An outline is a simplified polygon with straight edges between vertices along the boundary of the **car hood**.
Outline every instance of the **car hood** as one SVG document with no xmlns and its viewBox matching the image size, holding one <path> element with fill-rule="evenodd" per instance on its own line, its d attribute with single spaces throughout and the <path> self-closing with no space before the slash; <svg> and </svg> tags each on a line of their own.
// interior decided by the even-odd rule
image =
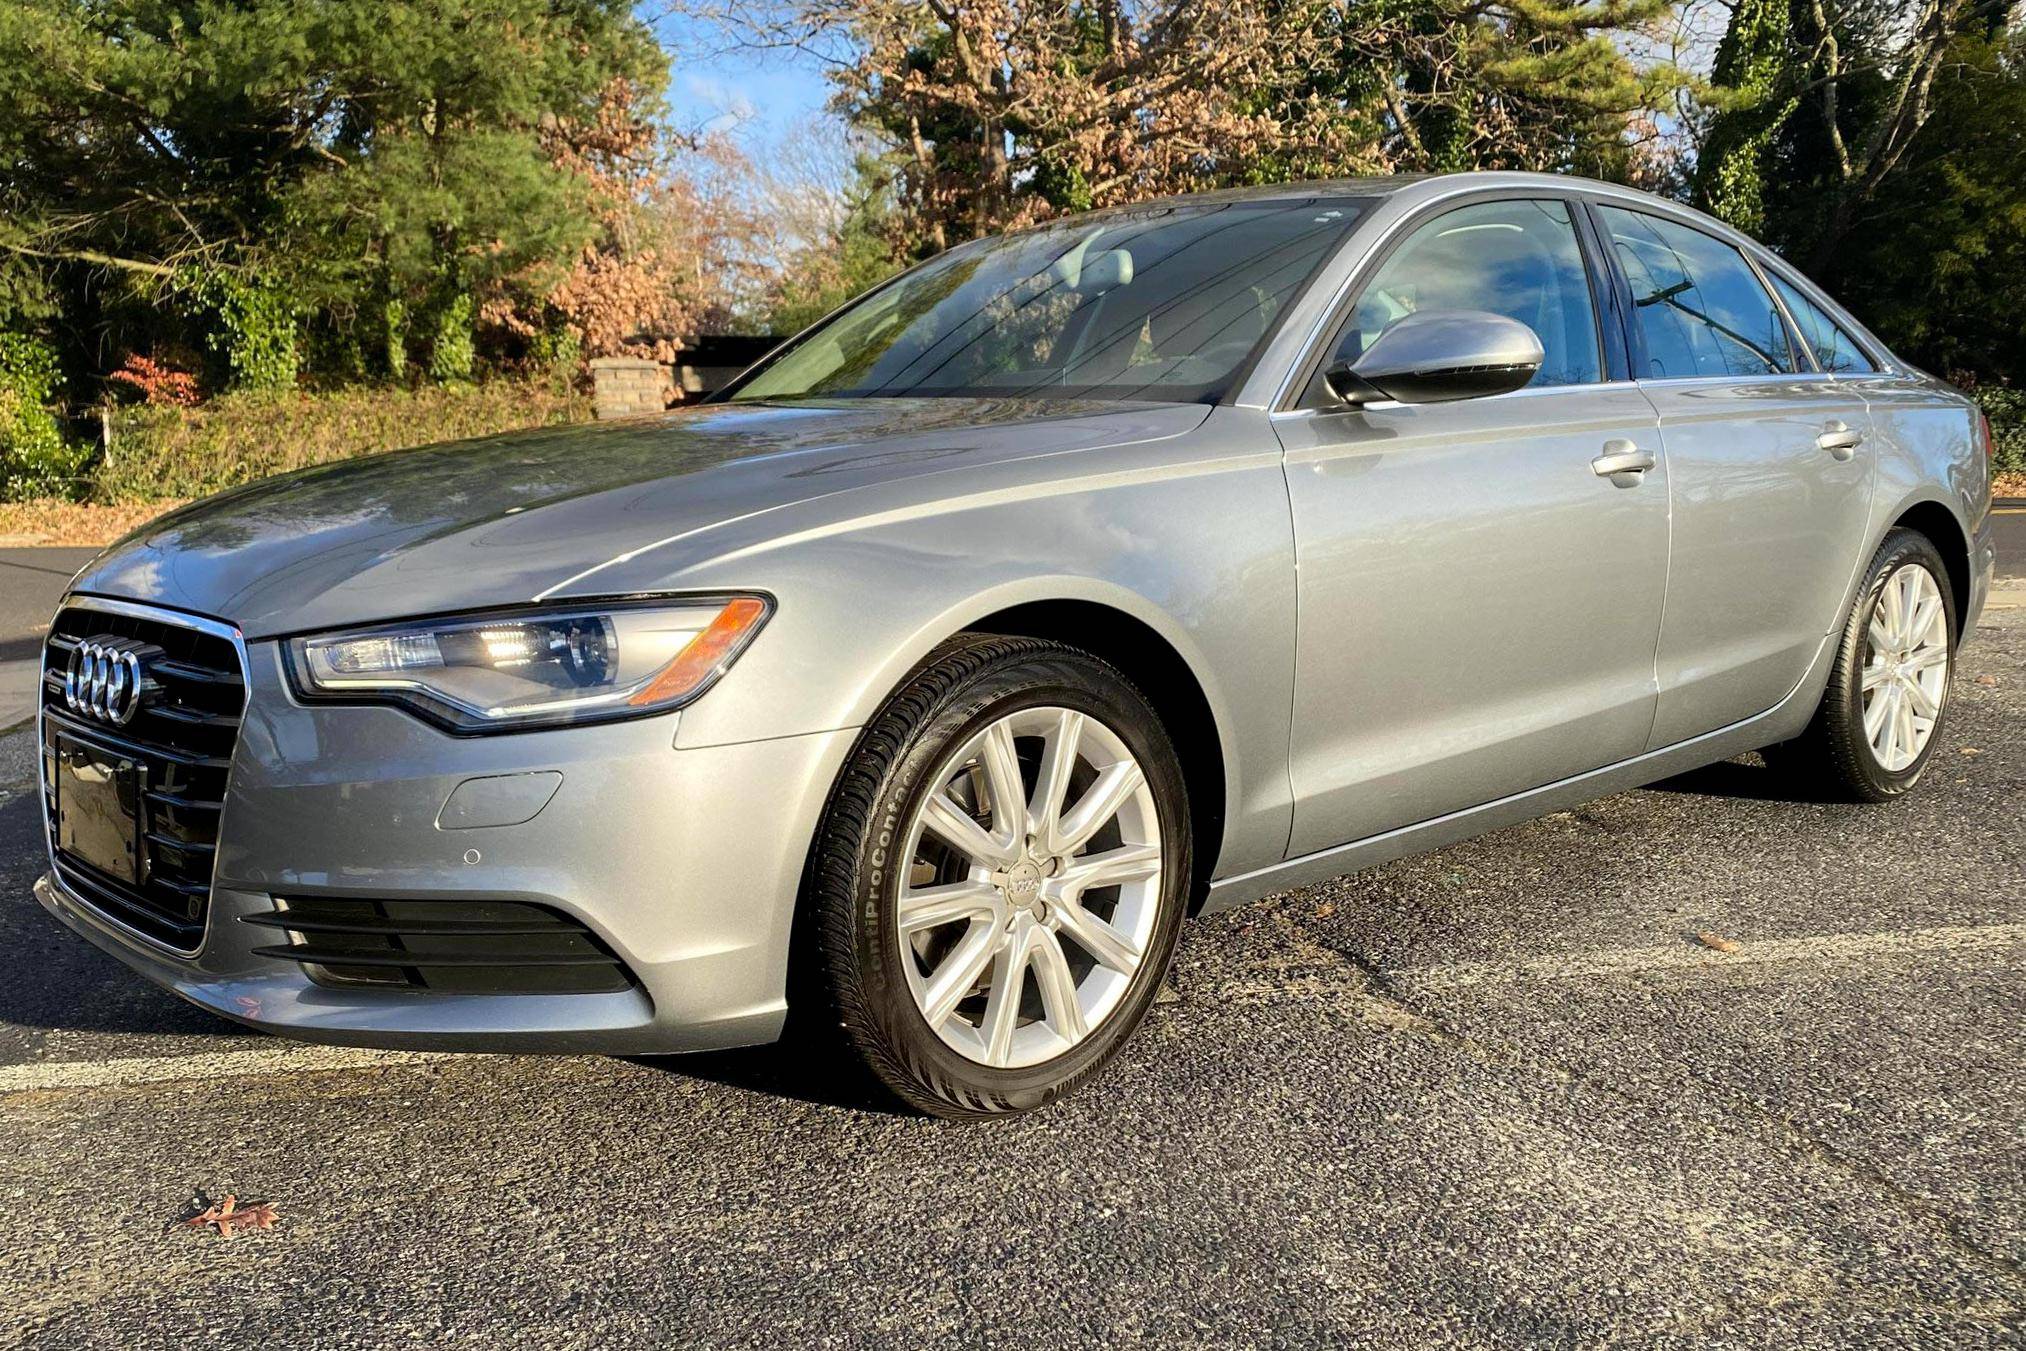
<svg viewBox="0 0 2026 1351">
<path fill-rule="evenodd" d="M 531 600 L 615 559 L 666 549 L 671 565 L 709 553 L 712 530 L 774 511 L 902 480 L 961 473 L 981 466 L 1164 438 L 1190 430 L 1207 417 L 1207 406 L 1046 400 L 939 398 L 709 405 L 650 419 L 556 428 L 393 452 L 308 469 L 230 491 L 170 513 L 115 544 L 78 575 L 72 590 L 152 602 L 233 621 L 250 639 L 341 624 Z"/>
</svg>

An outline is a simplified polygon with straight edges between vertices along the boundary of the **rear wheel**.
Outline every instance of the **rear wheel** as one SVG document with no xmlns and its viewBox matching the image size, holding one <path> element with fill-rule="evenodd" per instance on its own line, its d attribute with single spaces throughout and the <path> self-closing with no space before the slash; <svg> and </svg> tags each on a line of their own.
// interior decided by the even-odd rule
<svg viewBox="0 0 2026 1351">
<path fill-rule="evenodd" d="M 1112 667 L 1076 649 L 1025 639 L 973 638 L 945 647 L 914 675 L 868 726 L 840 780 L 819 833 L 806 900 L 826 1009 L 876 1077 L 908 1103 L 944 1117 L 1000 1115 L 1039 1107 L 1097 1073 L 1144 1016 L 1173 953 L 1190 873 L 1187 799 L 1175 756 L 1159 718 L 1143 696 Z"/>
<path fill-rule="evenodd" d="M 1926 536 L 1898 528 L 1882 543 L 1846 621 L 1829 682 L 1816 716 L 1800 738 L 1767 751 L 1768 760 L 1806 784 L 1841 798 L 1879 802 L 1911 790 L 1928 765 L 1945 719 L 1954 657 L 1955 601 L 1943 560 Z"/>
</svg>

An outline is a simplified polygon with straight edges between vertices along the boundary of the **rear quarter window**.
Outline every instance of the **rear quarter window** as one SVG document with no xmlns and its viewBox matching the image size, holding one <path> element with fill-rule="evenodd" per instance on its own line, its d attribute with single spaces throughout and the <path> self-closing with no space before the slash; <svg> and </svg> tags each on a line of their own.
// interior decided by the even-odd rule
<svg viewBox="0 0 2026 1351">
<path fill-rule="evenodd" d="M 1865 354 L 1854 338 L 1818 306 L 1776 274 L 1769 274 L 1775 288 L 1822 371 L 1842 374 L 1875 372 L 1877 367 Z"/>
</svg>

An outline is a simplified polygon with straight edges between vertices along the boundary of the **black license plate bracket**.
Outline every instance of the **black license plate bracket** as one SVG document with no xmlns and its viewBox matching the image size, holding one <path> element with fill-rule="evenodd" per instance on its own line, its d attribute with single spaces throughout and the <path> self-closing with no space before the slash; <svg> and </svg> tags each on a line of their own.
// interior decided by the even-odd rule
<svg viewBox="0 0 2026 1351">
<path fill-rule="evenodd" d="M 143 800 L 147 766 L 136 758 L 79 738 L 58 735 L 55 741 L 55 801 L 57 849 L 115 880 L 138 887 L 146 873 Z"/>
</svg>

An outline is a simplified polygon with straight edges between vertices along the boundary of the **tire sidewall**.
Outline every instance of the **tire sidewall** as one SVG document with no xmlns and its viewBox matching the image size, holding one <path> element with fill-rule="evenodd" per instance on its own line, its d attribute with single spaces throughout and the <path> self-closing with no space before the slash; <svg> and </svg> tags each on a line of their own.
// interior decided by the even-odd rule
<svg viewBox="0 0 2026 1351">
<path fill-rule="evenodd" d="M 1013 1112 L 1040 1106 L 1098 1068 L 1141 1021 L 1167 971 L 1186 906 L 1190 866 L 1187 795 L 1173 750 L 1153 708 L 1117 673 L 1097 660 L 1068 649 L 1043 649 L 1003 659 L 961 684 L 933 707 L 906 738 L 876 792 L 853 872 L 854 951 L 865 1005 L 895 1061 L 940 1097 L 983 1112 Z M 946 1044 L 922 1016 L 907 981 L 897 921 L 898 884 L 906 869 L 909 827 L 938 770 L 954 748 L 988 724 L 1026 707 L 1067 707 L 1099 719 L 1124 740 L 1147 777 L 1157 806 L 1164 869 L 1159 911 L 1145 958 L 1120 1001 L 1101 1026 L 1070 1050 L 1040 1064 L 1008 1070 L 981 1065 Z"/>
</svg>

